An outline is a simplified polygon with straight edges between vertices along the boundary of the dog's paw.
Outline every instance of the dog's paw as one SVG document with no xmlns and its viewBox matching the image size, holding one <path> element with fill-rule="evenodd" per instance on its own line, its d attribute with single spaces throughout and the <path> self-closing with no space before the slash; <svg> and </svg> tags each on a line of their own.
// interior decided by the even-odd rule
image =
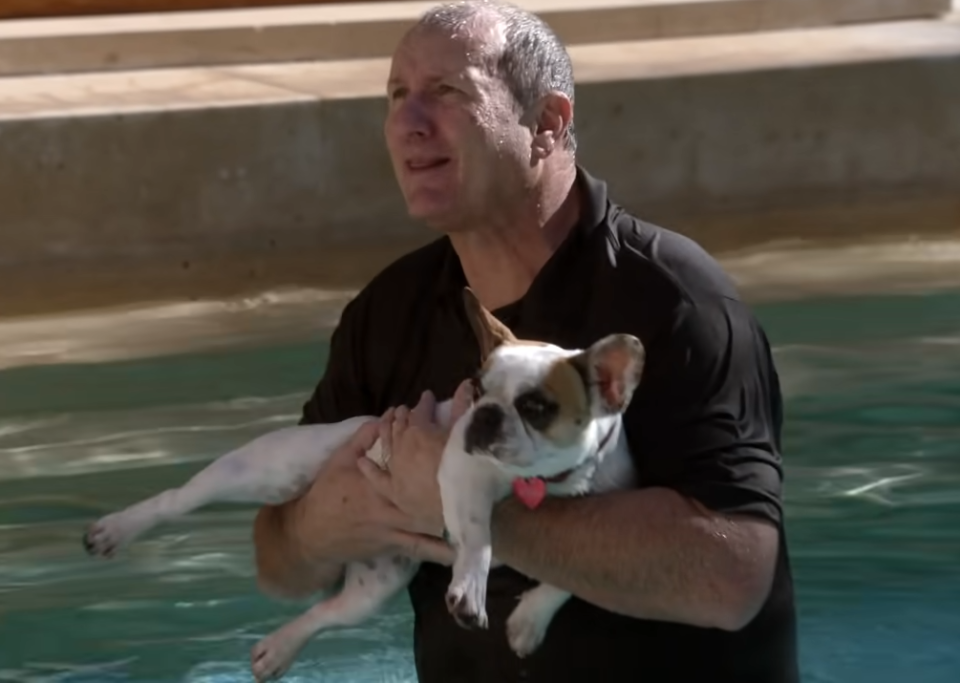
<svg viewBox="0 0 960 683">
<path fill-rule="evenodd" d="M 305 643 L 305 639 L 299 636 L 297 632 L 288 625 L 266 637 L 255 645 L 251 654 L 251 669 L 256 681 L 261 682 L 280 679 L 288 670 L 296 658 Z"/>
<path fill-rule="evenodd" d="M 506 624 L 508 641 L 511 649 L 521 658 L 526 657 L 534 652 L 541 644 L 545 636 L 548 624 L 534 611 L 526 608 L 525 603 L 520 603 L 508 619 Z"/>
<path fill-rule="evenodd" d="M 125 522 L 121 513 L 115 513 L 102 518 L 89 527 L 83 538 L 83 544 L 88 554 L 108 558 L 113 557 L 117 550 L 130 539 L 133 530 Z"/>
<path fill-rule="evenodd" d="M 446 596 L 446 603 L 448 611 L 452 615 L 459 626 L 466 629 L 486 629 L 488 625 L 488 618 L 485 608 L 485 597 L 482 585 L 477 581 L 472 581 L 468 579 L 448 589 Z"/>
</svg>

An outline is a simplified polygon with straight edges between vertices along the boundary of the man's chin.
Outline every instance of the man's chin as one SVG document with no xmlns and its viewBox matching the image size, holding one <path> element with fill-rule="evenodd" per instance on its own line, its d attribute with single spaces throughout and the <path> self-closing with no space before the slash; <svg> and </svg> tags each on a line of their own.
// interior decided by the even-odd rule
<svg viewBox="0 0 960 683">
<path fill-rule="evenodd" d="M 458 213 L 449 207 L 423 203 L 408 203 L 408 215 L 413 219 L 436 231 L 444 233 L 457 232 L 462 229 L 463 221 L 458 219 Z"/>
</svg>

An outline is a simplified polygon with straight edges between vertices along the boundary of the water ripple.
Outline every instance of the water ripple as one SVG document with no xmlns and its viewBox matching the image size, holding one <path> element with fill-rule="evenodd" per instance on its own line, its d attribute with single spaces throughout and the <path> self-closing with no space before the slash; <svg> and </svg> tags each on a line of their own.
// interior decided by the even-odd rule
<svg viewBox="0 0 960 683">
<path fill-rule="evenodd" d="M 268 430 L 295 423 L 299 417 L 302 394 L 274 397 L 243 397 L 233 400 L 149 410 L 100 412 L 94 420 L 86 413 L 61 414 L 51 418 L 31 421 L 9 420 L 0 421 L 0 481 L 44 477 L 74 476 L 130 467 L 154 467 L 210 459 Z"/>
<path fill-rule="evenodd" d="M 308 602 L 280 603 L 267 600 L 256 591 L 250 532 L 253 507 L 212 507 L 157 529 L 108 563 L 85 556 L 79 539 L 85 526 L 98 515 L 180 483 L 214 457 L 275 426 L 294 422 L 317 374 L 317 351 L 306 346 L 263 349 L 240 356 L 161 358 L 133 365 L 29 369 L 0 387 L 0 681 L 91 683 L 230 683 L 249 680 L 248 652 L 256 640 L 307 608 Z M 873 304 L 789 305 L 766 311 L 786 399 L 784 445 L 786 518 L 799 600 L 805 680 L 826 683 L 868 680 L 872 683 L 954 683 L 960 679 L 960 584 L 956 580 L 960 557 L 960 325 L 925 313 L 922 298 L 891 307 Z M 312 641 L 286 680 L 362 683 L 412 681 L 410 608 L 402 596 L 364 627 L 327 632 Z M 930 304 L 937 311 L 960 310 L 960 297 Z M 289 380 L 272 384 L 280 366 L 288 378 L 304 377 L 298 389 Z"/>
</svg>

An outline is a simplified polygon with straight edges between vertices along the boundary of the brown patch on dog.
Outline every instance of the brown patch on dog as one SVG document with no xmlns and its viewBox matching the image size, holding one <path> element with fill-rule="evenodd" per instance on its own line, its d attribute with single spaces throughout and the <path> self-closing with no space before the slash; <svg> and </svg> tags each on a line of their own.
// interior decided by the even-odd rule
<svg viewBox="0 0 960 683">
<path fill-rule="evenodd" d="M 541 387 L 545 395 L 557 403 L 559 410 L 558 414 L 544 434 L 547 438 L 561 446 L 569 444 L 576 439 L 588 423 L 591 413 L 588 391 L 581 374 L 571 363 L 564 359 L 554 363 L 544 378 Z"/>
</svg>

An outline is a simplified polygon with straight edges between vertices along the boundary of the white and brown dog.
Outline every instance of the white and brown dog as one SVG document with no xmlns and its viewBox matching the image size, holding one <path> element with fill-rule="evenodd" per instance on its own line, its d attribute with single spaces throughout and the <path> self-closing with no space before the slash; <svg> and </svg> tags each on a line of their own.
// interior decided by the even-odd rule
<svg viewBox="0 0 960 683">
<path fill-rule="evenodd" d="M 485 360 L 475 380 L 475 404 L 454 424 L 450 425 L 451 399 L 437 405 L 437 421 L 451 430 L 438 473 L 447 534 L 457 553 L 447 597 L 448 608 L 460 626 L 486 628 L 486 580 L 492 563 L 490 520 L 493 505 L 513 492 L 532 508 L 546 495 L 577 495 L 632 486 L 635 475 L 620 420 L 641 377 L 645 356 L 640 340 L 628 335 L 610 335 L 585 350 L 569 350 L 547 344 L 518 340 L 465 289 L 466 309 Z M 98 520 L 84 535 L 84 545 L 91 554 L 111 557 L 117 549 L 157 525 L 215 502 L 280 504 L 303 494 L 331 453 L 348 440 L 362 423 L 375 418 L 367 415 L 332 424 L 295 426 L 270 432 L 215 460 L 180 488 L 171 489 Z M 259 681 L 282 677 L 306 642 L 321 629 L 362 623 L 407 585 L 418 569 L 418 562 L 403 556 L 386 556 L 348 565 L 342 591 L 322 601 L 253 646 L 252 671 Z M 533 652 L 543 639 L 550 621 L 570 594 L 543 583 L 524 594 L 507 622 L 509 645 L 521 657 Z M 389 457 L 377 442 L 367 456 L 383 468 Z"/>
</svg>

